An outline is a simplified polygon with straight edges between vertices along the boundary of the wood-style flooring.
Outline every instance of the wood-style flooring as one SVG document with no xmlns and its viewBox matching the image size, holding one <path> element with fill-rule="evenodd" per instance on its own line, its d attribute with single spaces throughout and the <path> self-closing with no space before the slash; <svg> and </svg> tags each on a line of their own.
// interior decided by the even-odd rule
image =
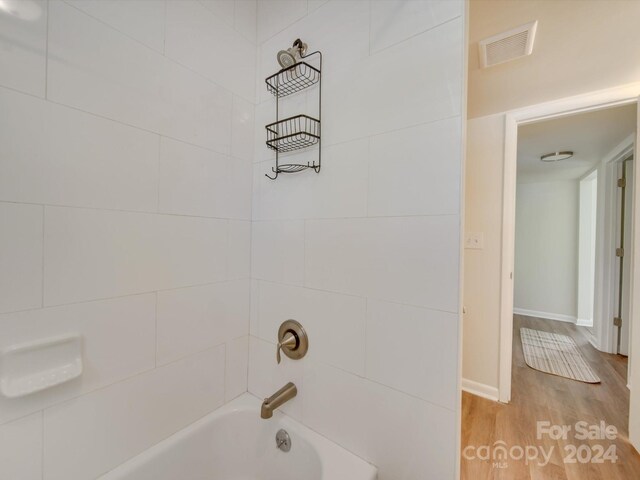
<svg viewBox="0 0 640 480">
<path fill-rule="evenodd" d="M 601 353 L 588 342 L 584 328 L 567 323 L 514 315 L 512 398 L 510 404 L 501 404 L 463 392 L 462 419 L 462 452 L 468 446 L 494 445 L 496 441 L 504 441 L 508 447 L 529 445 L 544 448 L 546 452 L 553 446 L 553 452 L 547 465 L 542 466 L 535 460 L 527 465 L 524 459 L 495 463 L 491 460 L 468 460 L 463 453 L 461 461 L 461 480 L 503 479 L 508 480 L 565 480 L 640 480 L 640 456 L 628 442 L 628 422 L 629 392 L 626 386 L 627 358 L 620 356 Z M 591 367 L 602 380 L 602 384 L 588 384 L 540 372 L 525 365 L 519 333 L 520 326 L 572 336 Z M 546 436 L 540 440 L 536 438 L 536 421 L 548 421 L 553 424 L 574 426 L 577 421 L 586 421 L 590 424 L 599 424 L 601 420 L 618 428 L 617 440 L 575 440 L 575 431 L 569 432 L 567 440 L 552 440 Z M 615 443 L 618 459 L 616 463 L 568 463 L 564 462 L 568 444 L 590 446 L 589 452 L 582 448 L 583 456 L 597 450 L 596 443 L 606 447 Z"/>
</svg>

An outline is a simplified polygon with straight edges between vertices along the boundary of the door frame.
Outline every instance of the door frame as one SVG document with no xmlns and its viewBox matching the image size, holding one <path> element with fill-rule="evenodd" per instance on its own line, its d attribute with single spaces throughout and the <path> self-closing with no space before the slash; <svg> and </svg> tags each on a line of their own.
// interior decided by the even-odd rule
<svg viewBox="0 0 640 480">
<path fill-rule="evenodd" d="M 515 214 L 518 126 L 544 120 L 634 103 L 638 103 L 640 95 L 640 82 L 618 87 L 530 106 L 507 112 L 505 116 L 503 179 L 503 195 L 500 300 L 500 341 L 499 364 L 499 400 L 504 403 L 509 403 L 511 396 L 513 316 L 513 302 L 514 286 L 513 281 L 515 246 Z M 640 281 L 637 287 L 634 282 L 634 272 L 640 273 L 640 255 L 632 257 L 631 288 L 633 298 L 640 297 Z M 634 227 L 636 214 L 640 214 L 640 195 L 636 195 L 634 189 Z M 640 168 L 634 170 L 636 185 L 640 185 L 638 181 Z M 630 317 L 635 316 L 632 301 Z M 634 246 L 636 242 L 635 234 L 632 234 Z"/>
</svg>

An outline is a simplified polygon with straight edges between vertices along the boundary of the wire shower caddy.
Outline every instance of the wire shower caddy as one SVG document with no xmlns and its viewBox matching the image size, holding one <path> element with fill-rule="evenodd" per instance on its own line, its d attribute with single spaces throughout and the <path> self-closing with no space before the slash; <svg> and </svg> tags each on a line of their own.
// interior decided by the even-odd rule
<svg viewBox="0 0 640 480">
<path fill-rule="evenodd" d="M 272 167 L 273 176 L 265 174 L 268 178 L 274 180 L 282 173 L 294 173 L 309 169 L 319 172 L 321 168 L 321 106 L 322 90 L 321 86 L 322 54 L 319 50 L 306 55 L 301 56 L 301 60 L 293 65 L 285 68 L 265 79 L 267 90 L 276 97 L 276 121 L 265 126 L 267 134 L 266 146 L 276 152 L 275 167 Z M 302 114 L 282 119 L 279 118 L 279 99 L 304 90 L 318 83 L 318 118 Z M 280 154 L 303 149 L 318 144 L 318 160 L 304 164 L 280 164 Z M 319 69 L 313 66 L 303 60 L 316 55 L 319 59 Z"/>
</svg>

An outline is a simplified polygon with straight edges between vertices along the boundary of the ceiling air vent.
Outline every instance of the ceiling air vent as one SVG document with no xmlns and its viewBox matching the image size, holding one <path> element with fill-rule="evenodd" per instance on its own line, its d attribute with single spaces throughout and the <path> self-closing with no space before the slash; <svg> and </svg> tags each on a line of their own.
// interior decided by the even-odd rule
<svg viewBox="0 0 640 480">
<path fill-rule="evenodd" d="M 537 20 L 530 23 L 490 37 L 479 42 L 479 54 L 481 67 L 484 68 L 499 64 L 532 54 L 533 45 L 537 26 Z"/>
</svg>

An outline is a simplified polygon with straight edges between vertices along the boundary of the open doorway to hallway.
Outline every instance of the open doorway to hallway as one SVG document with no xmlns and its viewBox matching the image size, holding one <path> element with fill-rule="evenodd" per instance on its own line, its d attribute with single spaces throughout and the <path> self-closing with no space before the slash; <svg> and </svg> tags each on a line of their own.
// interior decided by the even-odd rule
<svg viewBox="0 0 640 480">
<path fill-rule="evenodd" d="M 463 396 L 462 440 L 462 479 L 595 478 L 617 479 L 640 478 L 640 456 L 629 442 L 629 411 L 628 362 L 631 321 L 631 265 L 633 238 L 632 219 L 634 200 L 633 173 L 637 107 L 636 103 L 526 123 L 518 127 L 514 225 L 515 265 L 513 272 L 513 308 L 510 404 L 500 404 L 466 392 Z M 582 438 L 579 429 L 593 429 L 593 435 Z M 549 433 L 566 428 L 562 434 Z"/>
</svg>

